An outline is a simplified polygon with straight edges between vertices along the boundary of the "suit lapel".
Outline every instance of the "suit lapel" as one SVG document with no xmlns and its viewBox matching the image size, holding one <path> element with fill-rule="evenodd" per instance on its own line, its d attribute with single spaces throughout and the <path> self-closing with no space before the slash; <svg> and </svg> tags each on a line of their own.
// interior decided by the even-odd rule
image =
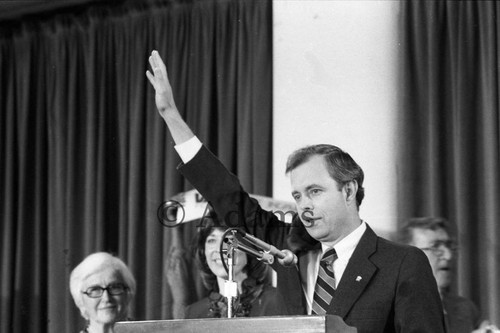
<svg viewBox="0 0 500 333">
<path fill-rule="evenodd" d="M 367 224 L 367 228 L 351 257 L 341 279 L 329 309 L 327 312 L 345 317 L 377 271 L 377 267 L 368 258 L 376 251 L 377 241 L 377 236 Z"/>
</svg>

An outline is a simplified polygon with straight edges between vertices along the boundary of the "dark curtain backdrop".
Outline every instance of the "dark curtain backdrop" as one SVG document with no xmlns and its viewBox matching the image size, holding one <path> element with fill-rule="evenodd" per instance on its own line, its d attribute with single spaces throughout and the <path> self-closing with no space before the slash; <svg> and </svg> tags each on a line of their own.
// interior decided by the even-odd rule
<svg viewBox="0 0 500 333">
<path fill-rule="evenodd" d="M 82 328 L 83 323 L 70 295 L 68 285 L 69 272 L 87 255 L 96 251 L 109 251 L 119 256 L 130 266 L 138 284 L 131 315 L 136 320 L 172 318 L 171 293 L 163 273 L 165 260 L 172 246 L 182 247 L 190 244 L 195 228 L 191 225 L 175 229 L 164 228 L 157 220 L 157 210 L 162 202 L 191 187 L 176 170 L 179 161 L 165 125 L 157 113 L 154 103 L 154 94 L 145 76 L 150 50 L 157 49 L 166 61 L 178 106 L 186 119 L 200 137 L 242 181 L 249 192 L 271 195 L 272 2 L 265 0 L 206 0 L 192 1 L 107 2 L 41 15 L 32 15 L 21 21 L 0 23 L 0 165 L 1 269 L 0 273 L 1 295 L 0 332 L 75 332 Z M 188 298 L 192 301 L 204 292 L 198 280 Z"/>
<path fill-rule="evenodd" d="M 401 208 L 399 216 L 405 218 L 412 216 L 440 216 L 448 218 L 454 228 L 459 244 L 457 263 L 456 290 L 462 295 L 472 299 L 479 307 L 484 317 L 500 325 L 500 223 L 500 186 L 499 171 L 500 135 L 499 126 L 500 4 L 493 1 L 402 1 L 402 64 L 404 100 L 401 109 L 401 176 L 399 184 Z"/>
</svg>

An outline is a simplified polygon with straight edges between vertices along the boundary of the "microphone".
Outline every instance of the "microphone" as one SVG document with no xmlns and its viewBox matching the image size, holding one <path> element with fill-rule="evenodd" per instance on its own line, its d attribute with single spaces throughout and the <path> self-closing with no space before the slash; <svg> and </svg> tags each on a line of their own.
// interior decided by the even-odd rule
<svg viewBox="0 0 500 333">
<path fill-rule="evenodd" d="M 273 264 L 274 260 L 274 258 L 271 254 L 261 251 L 259 251 L 243 244 L 243 243 L 238 241 L 235 237 L 226 237 L 225 239 L 224 237 L 224 242 L 229 243 L 230 247 L 231 246 L 255 257 L 259 260 L 262 261 L 267 264 Z"/>
<path fill-rule="evenodd" d="M 284 266 L 296 265 L 298 261 L 297 257 L 294 253 L 287 249 L 280 250 L 273 246 L 240 229 L 237 229 L 238 233 L 240 233 L 243 238 L 253 245 L 261 249 L 266 253 L 276 257 L 282 259 L 278 261 Z"/>
</svg>

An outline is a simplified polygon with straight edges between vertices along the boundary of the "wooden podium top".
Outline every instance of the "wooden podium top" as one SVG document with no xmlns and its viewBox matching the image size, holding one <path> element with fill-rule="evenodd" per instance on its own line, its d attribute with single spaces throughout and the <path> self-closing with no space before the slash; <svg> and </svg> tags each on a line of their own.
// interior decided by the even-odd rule
<svg viewBox="0 0 500 333">
<path fill-rule="evenodd" d="M 169 320 L 120 322 L 115 325 L 115 333 L 146 333 L 183 332 L 189 333 L 204 332 L 210 333 L 231 332 L 250 332 L 248 333 L 268 332 L 293 333 L 297 332 L 306 333 L 335 332 L 351 332 L 356 333 L 357 329 L 346 325 L 340 317 L 332 315 L 323 315 L 319 316 L 286 316 L 264 317 L 249 317 L 205 319 Z"/>
</svg>

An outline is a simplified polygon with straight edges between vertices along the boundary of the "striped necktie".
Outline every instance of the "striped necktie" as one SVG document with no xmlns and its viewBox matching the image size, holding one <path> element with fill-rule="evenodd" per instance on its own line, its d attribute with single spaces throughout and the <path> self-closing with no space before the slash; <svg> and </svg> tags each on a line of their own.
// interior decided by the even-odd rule
<svg viewBox="0 0 500 333">
<path fill-rule="evenodd" d="M 334 248 L 331 248 L 326 251 L 321 260 L 316 283 L 312 307 L 312 314 L 325 314 L 328 307 L 333 297 L 335 290 L 335 278 L 333 268 L 333 262 L 338 258 L 336 252 Z"/>
</svg>

